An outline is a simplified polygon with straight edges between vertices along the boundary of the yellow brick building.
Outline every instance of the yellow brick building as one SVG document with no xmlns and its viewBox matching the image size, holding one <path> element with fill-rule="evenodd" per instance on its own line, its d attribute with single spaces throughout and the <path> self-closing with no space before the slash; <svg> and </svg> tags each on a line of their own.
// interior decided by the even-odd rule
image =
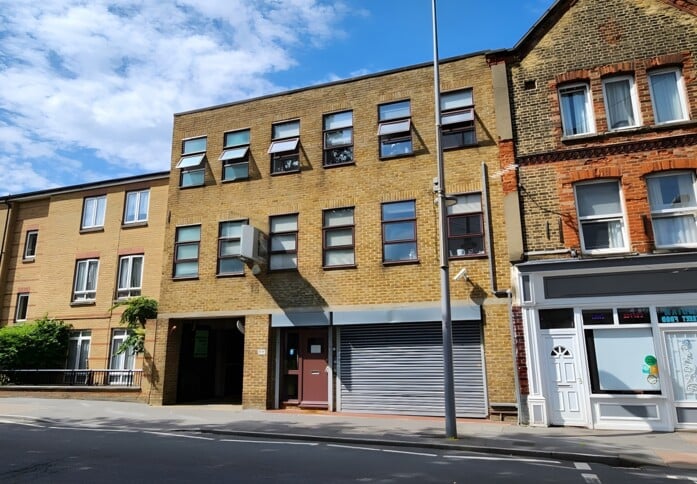
<svg viewBox="0 0 697 484">
<path fill-rule="evenodd" d="M 73 326 L 66 368 L 97 370 L 114 369 L 143 369 L 143 356 L 115 355 L 114 350 L 125 337 L 125 328 L 119 324 L 122 309 L 111 309 L 116 301 L 135 295 L 158 297 L 161 277 L 163 243 L 169 172 L 163 172 L 4 197 L 0 201 L 0 218 L 3 222 L 2 256 L 0 262 L 0 286 L 3 290 L 0 312 L 0 326 L 29 322 L 47 316 L 65 321 Z M 90 398 L 147 399 L 150 378 L 143 378 L 142 388 L 134 380 L 120 381 L 128 374 L 93 375 L 100 379 L 90 391 Z M 53 389 L 52 393 L 79 396 L 73 392 L 66 394 L 60 386 Z M 84 380 L 70 383 L 87 384 L 88 372 L 84 373 Z"/>
<path fill-rule="evenodd" d="M 443 413 L 438 208 L 435 201 L 436 137 L 432 65 L 425 64 L 183 113 L 175 114 L 159 315 L 150 343 L 158 378 L 151 391 L 151 404 L 219 400 L 242 403 L 246 408 L 325 408 L 333 410 L 435 415 Z M 441 61 L 441 100 L 446 190 L 453 204 L 448 210 L 448 246 L 451 275 L 466 269 L 466 276 L 451 281 L 457 415 L 486 417 L 500 405 L 515 405 L 516 399 L 507 291 L 510 273 L 499 154 L 500 130 L 510 139 L 505 71 L 488 66 L 484 55 L 470 55 Z M 240 262 L 241 245 L 259 241 L 260 260 Z"/>
</svg>

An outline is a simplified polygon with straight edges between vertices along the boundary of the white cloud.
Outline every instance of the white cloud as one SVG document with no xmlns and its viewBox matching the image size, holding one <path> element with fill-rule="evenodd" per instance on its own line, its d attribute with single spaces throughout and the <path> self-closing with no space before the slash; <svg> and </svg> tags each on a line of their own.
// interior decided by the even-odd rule
<svg viewBox="0 0 697 484">
<path fill-rule="evenodd" d="M 337 27 L 341 18 L 349 13 L 341 3 L 327 0 L 182 0 L 178 2 L 110 0 L 85 2 L 81 0 L 18 0 L 4 3 L 0 11 L 0 127 L 0 166 L 7 175 L 0 182 L 0 193 L 14 193 L 146 171 L 166 170 L 169 164 L 172 113 L 271 92 L 280 89 L 267 80 L 267 75 L 294 67 L 293 48 L 319 45 L 342 34 Z"/>
</svg>

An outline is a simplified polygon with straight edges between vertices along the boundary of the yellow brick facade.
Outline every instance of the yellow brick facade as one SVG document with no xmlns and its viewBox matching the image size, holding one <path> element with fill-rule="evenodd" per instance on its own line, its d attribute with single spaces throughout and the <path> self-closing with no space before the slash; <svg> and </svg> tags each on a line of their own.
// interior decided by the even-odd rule
<svg viewBox="0 0 697 484">
<path fill-rule="evenodd" d="M 112 330 L 122 327 L 119 322 L 122 309 L 111 309 L 117 298 L 117 281 L 120 256 L 142 254 L 144 258 L 142 278 L 142 295 L 158 298 L 161 277 L 163 232 L 166 212 L 168 173 L 160 173 L 74 187 L 70 187 L 7 198 L 4 206 L 0 206 L 0 219 L 5 221 L 5 234 L 0 274 L 2 292 L 2 306 L 0 310 L 0 325 L 15 324 L 17 293 L 29 293 L 26 321 L 32 321 L 47 316 L 68 322 L 75 330 L 91 331 L 88 365 L 89 369 L 107 369 L 110 365 L 110 349 Z M 99 261 L 95 300 L 86 303 L 73 303 L 73 287 L 77 260 L 95 257 Z M 124 224 L 124 208 L 127 191 L 149 190 L 149 208 L 146 223 Z M 104 226 L 94 230 L 80 230 L 85 197 L 106 195 Z M 25 243 L 28 231 L 38 231 L 35 258 L 24 259 Z M 142 368 L 142 356 L 136 360 L 136 368 Z M 144 377 L 143 388 L 149 391 L 149 384 Z M 134 399 L 131 392 L 122 396 L 127 399 Z"/>
<path fill-rule="evenodd" d="M 436 173 L 433 66 L 425 65 L 175 115 L 168 203 L 170 213 L 165 229 L 162 277 L 155 363 L 161 384 L 152 394 L 151 403 L 175 403 L 181 320 L 245 320 L 244 379 L 242 401 L 245 407 L 267 408 L 274 403 L 276 334 L 270 326 L 271 315 L 296 310 L 318 309 L 329 312 L 345 308 L 438 306 L 440 300 L 438 210 L 432 185 Z M 470 281 L 451 281 L 452 304 L 482 305 L 488 402 L 515 402 L 507 297 L 495 298 L 489 269 L 492 256 L 500 296 L 510 280 L 506 243 L 493 90 L 490 70 L 482 54 L 441 63 L 441 88 L 443 92 L 471 88 L 473 92 L 477 145 L 444 152 L 447 194 L 488 192 L 491 244 L 488 257 L 451 260 L 451 276 L 466 267 Z M 267 234 L 271 215 L 298 214 L 298 271 L 252 274 L 248 267 L 242 277 L 217 277 L 218 226 L 221 221 L 244 220 Z M 382 202 L 415 200 L 418 263 L 383 265 L 381 207 Z M 328 270 L 323 268 L 322 210 L 354 207 L 356 267 Z M 378 105 L 410 99 L 413 155 L 380 160 L 378 143 Z M 353 111 L 353 165 L 323 168 L 323 115 L 346 110 Z M 272 124 L 284 120 L 300 120 L 300 173 L 270 175 L 270 148 Z M 220 157 L 225 132 L 250 129 L 249 179 L 223 183 Z M 198 277 L 181 281 L 172 277 L 176 227 L 201 225 Z M 182 153 L 182 139 L 206 136 L 205 186 L 181 189 L 177 165 Z M 488 167 L 488 175 L 483 178 L 483 163 Z"/>
</svg>

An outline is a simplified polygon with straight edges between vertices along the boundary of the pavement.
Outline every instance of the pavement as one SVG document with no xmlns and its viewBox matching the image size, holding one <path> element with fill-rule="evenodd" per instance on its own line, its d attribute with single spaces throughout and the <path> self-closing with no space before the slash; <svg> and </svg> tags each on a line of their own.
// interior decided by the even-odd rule
<svg viewBox="0 0 697 484">
<path fill-rule="evenodd" d="M 697 469 L 697 432 L 687 431 L 670 432 L 614 431 L 567 427 L 529 427 L 510 422 L 496 422 L 478 419 L 457 419 L 457 439 L 446 439 L 444 418 L 375 415 L 335 412 L 283 410 L 252 410 L 233 405 L 192 405 L 150 406 L 140 403 L 89 400 L 0 397 L 0 423 L 30 423 L 97 428 L 133 428 L 270 438 L 370 445 L 382 445 L 468 451 L 492 454 L 558 459 L 630 467 L 658 466 L 686 469 Z"/>
</svg>

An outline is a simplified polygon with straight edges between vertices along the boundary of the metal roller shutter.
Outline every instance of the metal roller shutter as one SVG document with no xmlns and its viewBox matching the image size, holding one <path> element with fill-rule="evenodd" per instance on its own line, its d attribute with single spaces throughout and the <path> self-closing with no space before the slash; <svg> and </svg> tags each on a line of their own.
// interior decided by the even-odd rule
<svg viewBox="0 0 697 484">
<path fill-rule="evenodd" d="M 419 415 L 444 415 L 443 386 L 443 370 L 441 322 L 424 323 L 342 326 L 340 332 L 340 357 L 339 366 L 341 406 L 342 411 Z M 487 408 L 480 323 L 457 323 L 453 323 L 453 348 L 456 413 L 458 417 L 486 417 Z"/>
</svg>

